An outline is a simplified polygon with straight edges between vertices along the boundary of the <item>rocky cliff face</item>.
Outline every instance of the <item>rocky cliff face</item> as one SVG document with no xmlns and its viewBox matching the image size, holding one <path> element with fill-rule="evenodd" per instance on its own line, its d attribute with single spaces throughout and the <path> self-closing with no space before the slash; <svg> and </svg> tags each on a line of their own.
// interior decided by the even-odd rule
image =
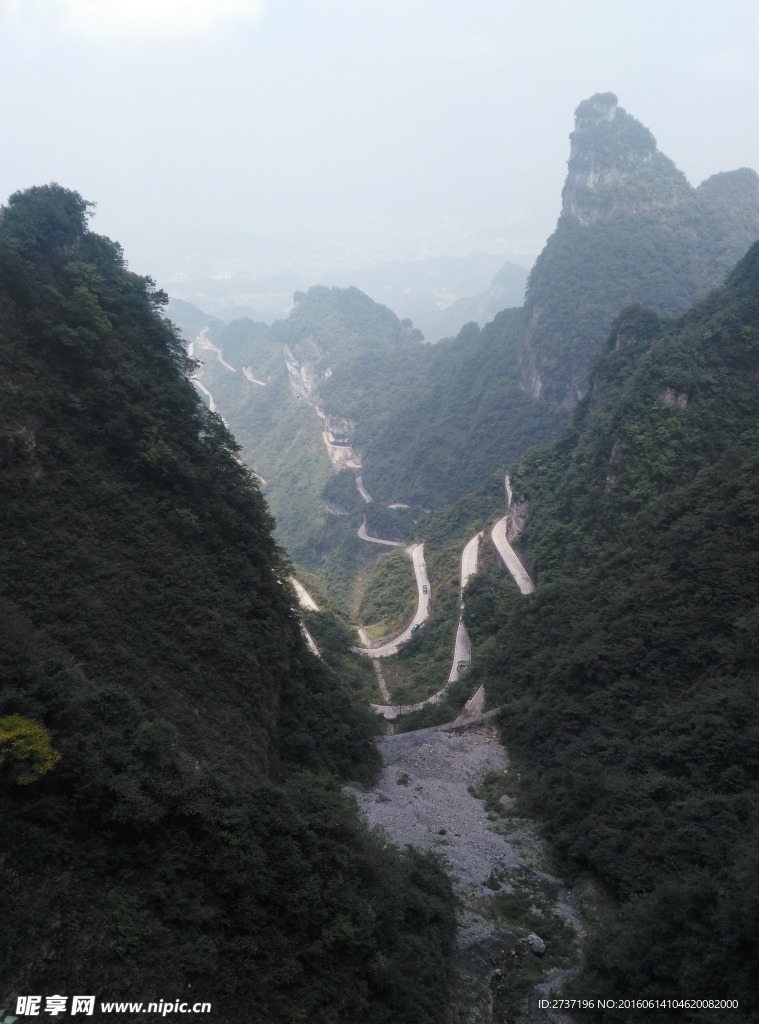
<svg viewBox="0 0 759 1024">
<path fill-rule="evenodd" d="M 594 95 L 577 106 L 559 222 L 530 274 L 525 305 L 527 316 L 519 357 L 520 389 L 556 409 L 570 410 L 584 392 L 593 354 L 604 342 L 618 309 L 635 302 L 669 316 L 678 315 L 719 283 L 759 234 L 759 178 L 750 168 L 719 174 L 694 189 L 670 159 L 659 151 L 651 131 L 620 107 L 613 92 Z"/>
<path fill-rule="evenodd" d="M 618 105 L 617 98 L 612 92 L 595 95 L 578 106 L 575 116 L 575 129 L 570 138 L 571 143 L 567 177 L 562 196 L 562 213 L 575 217 L 581 224 L 588 224 L 617 211 L 634 212 L 677 204 L 687 199 L 693 192 L 685 177 L 668 158 L 658 151 L 654 137 L 650 131 Z"/>
</svg>

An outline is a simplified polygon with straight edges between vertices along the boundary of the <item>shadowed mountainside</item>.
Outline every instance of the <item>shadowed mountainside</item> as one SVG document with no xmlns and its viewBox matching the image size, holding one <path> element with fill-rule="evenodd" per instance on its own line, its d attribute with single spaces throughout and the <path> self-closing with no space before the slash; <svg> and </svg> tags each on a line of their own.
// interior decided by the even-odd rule
<svg viewBox="0 0 759 1024">
<path fill-rule="evenodd" d="M 272 538 L 272 520 L 257 484 L 237 456 L 238 447 L 220 419 L 203 407 L 186 375 L 194 369 L 173 329 L 159 314 L 166 297 L 126 268 L 119 246 L 87 229 L 87 205 L 78 194 L 47 185 L 13 195 L 0 216 L 0 537 L 0 812 L 4 834 L 0 865 L 4 918 L 0 947 L 0 1005 L 14 1005 L 17 993 L 80 991 L 118 1000 L 204 1000 L 220 1022 L 439 1020 L 446 997 L 454 920 L 449 886 L 439 866 L 413 852 L 400 853 L 372 837 L 340 790 L 340 778 L 371 779 L 378 768 L 373 718 L 344 683 L 306 650 L 288 578 L 292 569 Z"/>
</svg>

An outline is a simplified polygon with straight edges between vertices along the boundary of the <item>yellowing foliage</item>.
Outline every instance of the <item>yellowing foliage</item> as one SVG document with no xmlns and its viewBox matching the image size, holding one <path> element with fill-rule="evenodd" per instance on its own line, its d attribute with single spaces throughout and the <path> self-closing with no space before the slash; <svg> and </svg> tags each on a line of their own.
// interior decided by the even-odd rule
<svg viewBox="0 0 759 1024">
<path fill-rule="evenodd" d="M 17 716 L 0 717 L 0 767 L 7 761 L 18 763 L 23 766 L 17 777 L 18 784 L 27 784 L 36 781 L 53 768 L 60 759 L 61 755 L 53 749 L 47 732 L 42 725 L 32 720 Z"/>
</svg>

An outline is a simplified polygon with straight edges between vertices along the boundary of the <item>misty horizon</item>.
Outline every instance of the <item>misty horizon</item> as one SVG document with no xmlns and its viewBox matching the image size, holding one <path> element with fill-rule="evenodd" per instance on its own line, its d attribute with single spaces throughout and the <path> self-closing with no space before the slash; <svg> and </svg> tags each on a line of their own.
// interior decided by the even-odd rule
<svg viewBox="0 0 759 1024">
<path fill-rule="evenodd" d="M 759 104 L 756 97 L 757 11 L 751 2 L 621 3 L 580 0 L 570 5 L 547 0 L 527 8 L 485 0 L 470 4 L 370 0 L 359 7 L 338 0 L 289 2 L 140 0 L 94 5 L 78 0 L 6 1 L 1 12 L 5 155 L 0 171 L 2 200 L 15 191 L 54 180 L 97 204 L 93 229 L 120 242 L 132 270 L 151 276 L 170 293 L 193 301 L 223 280 L 256 287 L 270 278 L 291 277 L 306 286 L 385 263 L 489 254 L 529 269 L 557 223 L 575 107 L 594 92 L 614 91 L 622 107 L 653 131 L 660 150 L 673 159 L 693 185 L 720 171 L 759 166 Z"/>
</svg>

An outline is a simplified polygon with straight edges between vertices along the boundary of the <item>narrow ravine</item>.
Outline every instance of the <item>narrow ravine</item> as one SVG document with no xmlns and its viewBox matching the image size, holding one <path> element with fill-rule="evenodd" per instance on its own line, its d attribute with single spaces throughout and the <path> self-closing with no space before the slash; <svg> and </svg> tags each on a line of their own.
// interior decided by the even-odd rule
<svg viewBox="0 0 759 1024">
<path fill-rule="evenodd" d="M 551 938 L 541 936 L 541 922 L 558 921 L 575 942 L 584 932 L 583 893 L 568 890 L 560 879 L 546 869 L 547 851 L 532 822 L 511 813 L 512 796 L 499 796 L 496 813 L 485 801 L 484 780 L 500 780 L 500 788 L 511 789 L 508 755 L 499 740 L 495 710 L 483 714 L 484 688 L 480 687 L 455 721 L 443 726 L 384 736 L 378 743 L 383 762 L 382 776 L 375 788 L 348 787 L 371 827 L 380 828 L 396 846 L 411 846 L 443 856 L 459 898 L 454 981 L 450 1021 L 462 1024 L 572 1024 L 569 1016 L 539 1005 L 551 1001 L 577 970 L 578 952 L 554 952 Z M 437 701 L 471 660 L 471 647 L 463 622 L 463 591 L 476 570 L 481 532 L 464 545 L 461 558 L 461 610 L 451 671 L 444 687 L 431 698 L 413 705 L 391 706 L 381 670 L 381 659 L 396 653 L 411 627 L 390 643 L 376 649 L 353 648 L 372 658 L 386 705 L 371 705 L 375 712 L 390 720 Z M 496 523 L 491 535 L 505 565 L 524 595 L 535 589 L 529 576 L 505 535 L 512 510 L 508 476 L 505 489 L 509 500 L 507 515 Z M 429 588 L 422 544 L 411 548 L 420 601 L 415 618 L 429 609 Z M 535 900 L 542 909 L 516 920 L 499 902 L 501 892 L 516 894 L 514 898 L 529 906 Z M 301 607 L 315 612 L 320 609 L 303 585 L 291 579 Z M 535 968 L 545 956 L 543 980 L 535 985 Z M 318 655 L 314 641 L 302 625 L 309 647 Z"/>
<path fill-rule="evenodd" d="M 524 1015 L 504 1011 L 523 972 L 532 976 L 543 955 L 550 957 L 550 946 L 530 923 L 502 926 L 498 906 L 498 893 L 511 890 L 529 899 L 531 894 L 547 894 L 556 914 L 575 932 L 581 931 L 582 906 L 577 895 L 566 889 L 561 880 L 545 869 L 546 849 L 530 821 L 519 817 L 494 815 L 476 794 L 489 773 L 509 773 L 508 756 L 500 742 L 493 713 L 450 725 L 387 736 L 378 741 L 384 765 L 381 780 L 371 791 L 349 788 L 371 827 L 380 828 L 397 847 L 408 845 L 443 856 L 459 898 L 456 963 L 452 1020 L 476 1024 L 491 1024 L 506 1020 L 523 1024 L 556 1024 L 569 1018 L 541 1010 L 537 1001 L 555 994 L 572 969 L 560 965 L 549 970 L 543 982 L 519 994 L 519 1002 L 526 997 L 529 1011 Z"/>
<path fill-rule="evenodd" d="M 381 781 L 370 792 L 359 787 L 349 789 L 372 827 L 379 827 L 396 846 L 411 845 L 443 856 L 459 897 L 456 970 L 450 1020 L 463 1024 L 567 1024 L 572 1018 L 539 1005 L 557 994 L 576 970 L 577 952 L 561 957 L 550 940 L 543 939 L 530 909 L 519 920 L 509 913 L 506 927 L 499 893 L 512 893 L 528 907 L 537 902 L 544 921 L 557 921 L 576 939 L 584 932 L 582 899 L 546 869 L 547 852 L 531 821 L 511 814 L 514 799 L 503 794 L 497 801 L 498 814 L 486 807 L 482 779 L 501 779 L 501 787 L 511 788 L 508 756 L 499 739 L 494 712 L 482 713 L 485 692 L 481 686 L 456 721 L 447 725 L 386 736 L 378 742 L 384 765 Z M 509 513 L 494 527 L 492 536 L 505 565 L 523 594 L 532 592 L 533 584 L 505 535 Z M 395 709 L 400 715 L 439 698 L 472 654 L 460 619 L 451 677 L 441 693 L 419 704 Z M 480 534 L 476 534 L 462 550 L 461 590 L 476 570 Z M 544 980 L 536 985 L 533 980 L 538 962 L 545 957 Z M 388 707 L 373 704 L 374 711 L 390 719 Z"/>
</svg>

